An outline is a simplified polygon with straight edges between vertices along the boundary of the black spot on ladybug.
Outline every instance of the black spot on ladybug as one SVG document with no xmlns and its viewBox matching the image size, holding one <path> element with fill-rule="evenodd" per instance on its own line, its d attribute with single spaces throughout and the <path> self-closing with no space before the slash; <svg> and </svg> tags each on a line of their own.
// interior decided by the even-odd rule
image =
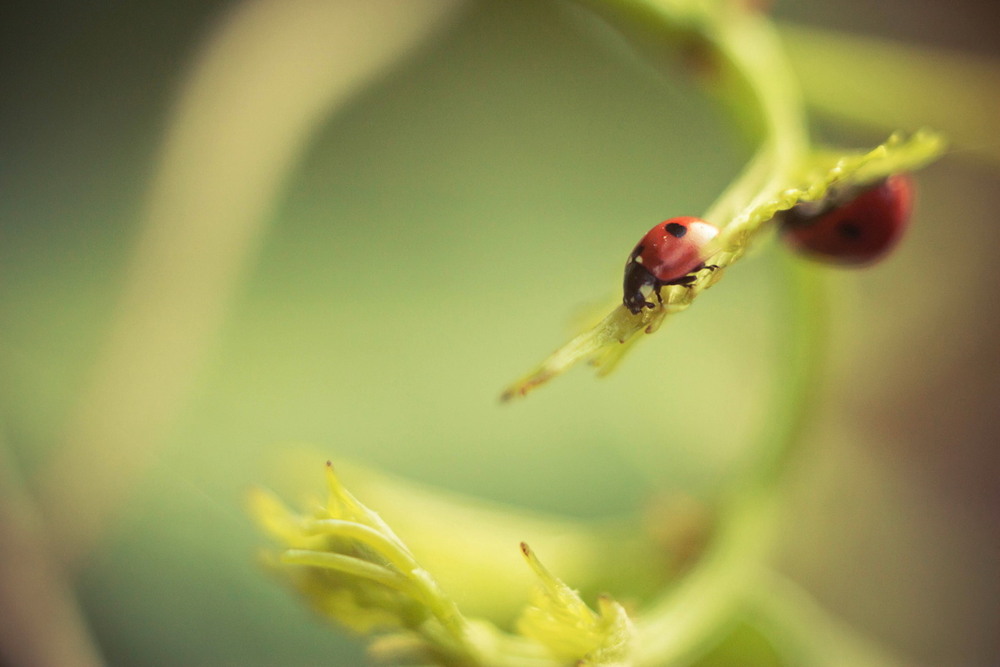
<svg viewBox="0 0 1000 667">
<path fill-rule="evenodd" d="M 863 230 L 862 226 L 855 222 L 850 220 L 847 220 L 840 223 L 837 228 L 839 234 L 842 238 L 850 240 L 857 240 L 861 238 L 863 234 Z"/>
<path fill-rule="evenodd" d="M 688 232 L 687 227 L 678 223 L 672 222 L 664 225 L 664 230 L 669 234 L 677 238 L 682 238 Z"/>
</svg>

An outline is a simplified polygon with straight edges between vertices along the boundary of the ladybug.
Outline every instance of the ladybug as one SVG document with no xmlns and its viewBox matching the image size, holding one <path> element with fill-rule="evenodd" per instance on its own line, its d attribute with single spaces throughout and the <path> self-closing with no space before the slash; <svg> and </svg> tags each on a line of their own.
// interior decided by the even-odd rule
<svg viewBox="0 0 1000 667">
<path fill-rule="evenodd" d="M 908 225 L 914 194 L 914 184 L 911 175 L 902 173 L 893 175 L 860 191 L 854 190 L 834 196 L 817 207 L 808 203 L 799 205 L 780 214 L 780 236 L 793 248 L 817 260 L 848 266 L 861 266 L 875 262 L 895 246 Z"/>
<path fill-rule="evenodd" d="M 634 314 L 638 314 L 644 307 L 653 308 L 654 304 L 647 300 L 646 294 L 651 289 L 662 305 L 660 290 L 664 285 L 679 285 L 690 286 L 696 279 L 694 272 L 706 268 L 714 270 L 715 266 L 705 266 L 706 245 L 720 233 L 718 227 L 696 217 L 677 217 L 659 223 L 643 236 L 630 254 L 625 266 L 623 286 L 623 304 Z"/>
</svg>

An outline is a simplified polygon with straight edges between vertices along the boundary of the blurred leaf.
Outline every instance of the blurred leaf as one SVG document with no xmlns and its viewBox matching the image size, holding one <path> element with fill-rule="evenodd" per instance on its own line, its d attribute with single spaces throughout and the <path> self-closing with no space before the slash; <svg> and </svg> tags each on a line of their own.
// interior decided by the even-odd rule
<svg viewBox="0 0 1000 667">
<path fill-rule="evenodd" d="M 379 641 L 375 649 L 380 655 L 432 656 L 443 664 L 482 665 L 543 665 L 551 667 L 567 663 L 599 665 L 625 664 L 629 654 L 632 626 L 623 608 L 606 596 L 599 598 L 598 613 L 591 611 L 576 593 L 547 571 L 523 542 L 520 547 L 539 584 L 532 602 L 523 613 L 518 624 L 520 635 L 508 634 L 488 622 L 469 620 L 380 516 L 357 500 L 341 483 L 328 462 L 327 469 L 328 500 L 309 514 L 293 513 L 267 491 L 255 490 L 250 497 L 250 511 L 263 529 L 280 544 L 281 552 L 264 556 L 270 569 L 294 588 L 321 614 L 356 632 L 389 635 L 390 639 Z M 467 540 L 464 523 L 448 520 L 446 529 Z"/>
<path fill-rule="evenodd" d="M 538 578 L 538 584 L 531 604 L 526 608 L 517 624 L 519 632 L 542 643 L 559 659 L 581 665 L 611 665 L 631 663 L 631 644 L 634 634 L 632 623 L 622 606 L 606 595 L 598 598 L 598 612 L 594 612 L 584 603 L 579 594 L 549 572 L 526 544 L 522 543 L 521 548 L 526 560 Z"/>
<path fill-rule="evenodd" d="M 818 110 L 836 117 L 882 129 L 934 126 L 946 133 L 957 148 L 996 164 L 1000 162 L 1000 60 L 969 54 L 790 24 L 781 24 L 780 29 L 807 102 Z"/>
</svg>

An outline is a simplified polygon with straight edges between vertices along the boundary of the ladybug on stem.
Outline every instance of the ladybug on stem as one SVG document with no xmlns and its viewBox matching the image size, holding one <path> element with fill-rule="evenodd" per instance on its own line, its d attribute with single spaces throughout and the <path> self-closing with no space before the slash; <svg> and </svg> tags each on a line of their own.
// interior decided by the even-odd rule
<svg viewBox="0 0 1000 667">
<path fill-rule="evenodd" d="M 858 192 L 854 190 L 838 194 L 822 202 L 801 204 L 779 214 L 780 235 L 792 248 L 820 261 L 848 266 L 863 266 L 877 261 L 896 245 L 908 225 L 914 193 L 913 178 L 908 174 L 900 172 Z"/>
<path fill-rule="evenodd" d="M 630 312 L 637 315 L 645 307 L 653 309 L 656 305 L 646 299 L 651 290 L 662 305 L 661 288 L 667 285 L 679 285 L 690 286 L 696 279 L 695 272 L 704 268 L 715 270 L 715 266 L 705 266 L 707 244 L 720 233 L 715 225 L 694 217 L 677 217 L 659 223 L 643 236 L 630 255 L 625 267 L 623 287 L 624 291 L 623 303 Z"/>
</svg>

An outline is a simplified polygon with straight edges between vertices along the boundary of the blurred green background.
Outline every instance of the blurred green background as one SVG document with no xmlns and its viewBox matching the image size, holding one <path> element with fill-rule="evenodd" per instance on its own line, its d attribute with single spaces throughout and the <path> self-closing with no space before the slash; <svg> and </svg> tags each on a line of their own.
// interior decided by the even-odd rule
<svg viewBox="0 0 1000 667">
<path fill-rule="evenodd" d="M 325 458 L 350 460 L 443 488 L 535 510 L 585 518 L 623 516 L 666 489 L 711 499 L 739 469 L 760 422 L 772 358 L 778 355 L 783 274 L 773 268 L 777 247 L 761 246 L 692 309 L 639 346 L 607 380 L 579 370 L 517 405 L 498 405 L 499 391 L 617 298 L 624 255 L 653 221 L 705 210 L 751 152 L 718 108 L 678 72 L 664 77 L 591 18 L 563 3 L 520 1 L 472 2 L 453 23 L 327 118 L 310 140 L 226 309 L 221 332 L 206 341 L 203 361 L 107 533 L 80 572 L 78 590 L 85 617 L 111 665 L 350 665 L 363 660 L 358 644 L 320 622 L 258 569 L 253 556 L 263 541 L 242 509 L 250 484 L 289 486 L 280 464 L 306 442 L 317 448 L 316 471 L 298 486 L 319 489 Z M 792 480 L 779 566 L 848 622 L 914 660 L 930 664 L 992 664 L 1000 660 L 1000 537 L 996 523 L 1000 502 L 1000 310 L 997 306 L 1000 170 L 958 151 L 918 175 L 919 201 L 911 235 L 892 258 L 864 272 L 830 272 L 832 328 L 827 385 Z M 28 489 L 59 461 L 67 426 L 112 318 L 174 98 L 198 48 L 232 2 L 8 4 L 0 28 L 4 95 L 0 123 L 0 436 Z M 977 3 L 784 1 L 772 8 L 775 17 L 991 55 L 997 10 Z M 865 147 L 885 138 L 883 128 L 849 128 L 818 118 L 819 136 Z M 113 471 L 117 460 L 97 448 L 93 459 Z"/>
</svg>

